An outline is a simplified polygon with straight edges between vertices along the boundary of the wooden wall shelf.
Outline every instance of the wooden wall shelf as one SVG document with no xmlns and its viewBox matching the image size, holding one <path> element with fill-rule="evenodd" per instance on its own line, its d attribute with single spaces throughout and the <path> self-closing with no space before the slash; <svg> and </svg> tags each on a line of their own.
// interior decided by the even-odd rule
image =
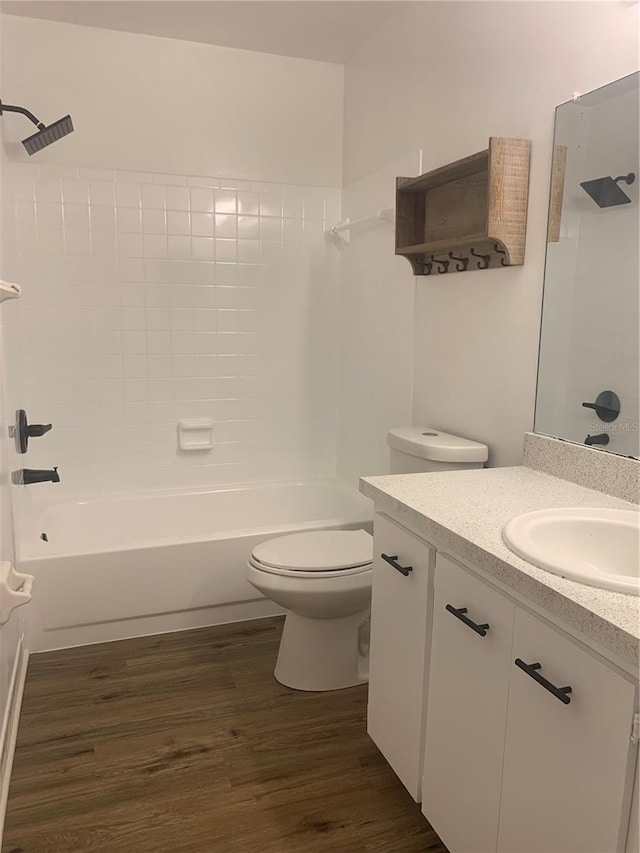
<svg viewBox="0 0 640 853">
<path fill-rule="evenodd" d="M 568 148 L 567 146 L 559 145 L 555 145 L 553 154 L 548 224 L 548 231 L 547 242 L 559 242 L 560 238 L 561 222 Z"/>
<path fill-rule="evenodd" d="M 396 181 L 396 254 L 406 256 L 412 266 L 415 275 L 441 274 L 524 264 L 530 153 L 530 140 L 496 137 L 490 137 L 488 149 L 414 178 L 398 177 Z"/>
</svg>

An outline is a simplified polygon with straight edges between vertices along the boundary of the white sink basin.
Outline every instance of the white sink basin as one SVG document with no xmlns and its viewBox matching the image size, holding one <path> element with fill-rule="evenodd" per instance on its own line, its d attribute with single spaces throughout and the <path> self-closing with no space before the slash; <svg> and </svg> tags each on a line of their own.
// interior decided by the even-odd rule
<svg viewBox="0 0 640 853">
<path fill-rule="evenodd" d="M 592 586 L 636 595 L 640 595 L 640 515 L 638 511 L 600 508 L 558 508 L 531 512 L 519 515 L 507 523 L 503 529 L 503 541 L 515 553 L 529 562 L 548 571 Z"/>
</svg>

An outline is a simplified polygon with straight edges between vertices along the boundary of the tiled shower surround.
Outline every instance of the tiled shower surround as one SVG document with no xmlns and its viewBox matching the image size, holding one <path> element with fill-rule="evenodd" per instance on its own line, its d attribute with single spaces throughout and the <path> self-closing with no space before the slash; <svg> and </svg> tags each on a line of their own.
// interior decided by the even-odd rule
<svg viewBox="0 0 640 853">
<path fill-rule="evenodd" d="M 27 408 L 31 422 L 54 422 L 52 433 L 34 441 L 21 463 L 31 468 L 58 465 L 64 484 L 102 488 L 192 485 L 333 475 L 335 471 L 335 324 L 338 301 L 338 253 L 324 229 L 340 219 L 340 189 L 279 185 L 227 179 L 115 172 L 5 163 L 3 277 L 23 284 L 23 295 L 8 323 L 10 370 L 19 371 L 23 395 L 11 403 Z M 177 450 L 177 421 L 189 418 L 213 418 L 215 446 L 211 451 L 186 452 Z"/>
</svg>

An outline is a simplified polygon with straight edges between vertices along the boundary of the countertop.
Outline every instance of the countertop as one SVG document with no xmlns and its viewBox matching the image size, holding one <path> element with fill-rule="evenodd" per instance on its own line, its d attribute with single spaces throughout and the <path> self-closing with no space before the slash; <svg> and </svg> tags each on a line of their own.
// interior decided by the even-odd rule
<svg viewBox="0 0 640 853">
<path fill-rule="evenodd" d="M 526 467 L 512 467 L 461 471 L 367 477 L 360 479 L 360 491 L 374 501 L 377 510 L 385 512 L 452 555 L 467 561 L 549 613 L 598 642 L 632 664 L 638 665 L 640 645 L 640 597 L 591 587 L 539 569 L 511 552 L 503 542 L 501 532 L 506 522 L 521 513 L 545 508 L 591 506 L 639 510 L 636 505 Z"/>
</svg>

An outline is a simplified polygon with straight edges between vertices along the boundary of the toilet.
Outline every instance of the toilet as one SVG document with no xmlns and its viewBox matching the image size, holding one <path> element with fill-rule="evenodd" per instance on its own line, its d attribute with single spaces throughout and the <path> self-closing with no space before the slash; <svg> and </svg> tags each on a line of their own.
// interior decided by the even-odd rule
<svg viewBox="0 0 640 853">
<path fill-rule="evenodd" d="M 291 688 L 308 691 L 329 691 L 353 686 L 368 681 L 368 641 L 373 558 L 373 538 L 365 529 L 313 531 L 279 537 L 261 543 L 254 547 L 247 564 L 246 579 L 265 596 L 286 609 L 287 613 L 274 674 L 279 682 Z M 486 445 L 430 428 L 410 427 L 389 430 L 387 441 L 390 448 L 390 472 L 395 474 L 482 468 L 489 456 Z"/>
</svg>

